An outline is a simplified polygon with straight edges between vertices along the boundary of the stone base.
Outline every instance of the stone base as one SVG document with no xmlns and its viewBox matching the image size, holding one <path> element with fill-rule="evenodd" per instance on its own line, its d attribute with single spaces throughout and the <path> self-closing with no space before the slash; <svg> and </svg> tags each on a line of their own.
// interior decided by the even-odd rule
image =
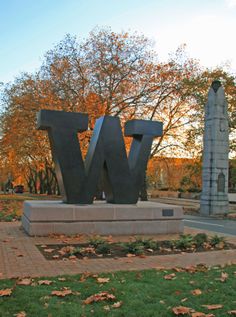
<svg viewBox="0 0 236 317">
<path fill-rule="evenodd" d="M 45 236 L 49 234 L 64 234 L 68 235 L 79 234 L 118 235 L 140 235 L 176 233 L 182 233 L 184 225 L 182 220 L 183 216 L 182 207 L 152 202 L 140 202 L 136 205 L 122 205 L 108 204 L 104 202 L 96 202 L 92 205 L 77 205 L 65 204 L 60 201 L 25 201 L 24 206 L 24 210 L 22 218 L 22 226 L 27 233 L 32 236 Z"/>
<path fill-rule="evenodd" d="M 205 216 L 216 215 L 223 215 L 229 212 L 229 205 L 228 201 L 217 201 L 201 200 L 200 203 L 200 214 Z"/>
</svg>

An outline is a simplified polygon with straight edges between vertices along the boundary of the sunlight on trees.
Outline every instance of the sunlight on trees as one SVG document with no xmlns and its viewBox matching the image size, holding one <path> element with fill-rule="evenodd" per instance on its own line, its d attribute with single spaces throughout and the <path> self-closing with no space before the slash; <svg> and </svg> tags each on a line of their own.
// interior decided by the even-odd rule
<svg viewBox="0 0 236 317">
<path fill-rule="evenodd" d="M 40 70 L 32 74 L 22 74 L 11 84 L 1 87 L 1 95 L 2 99 L 0 152 L 1 160 L 1 181 L 5 182 L 10 172 L 14 180 L 19 176 L 23 177 L 30 191 L 44 193 L 56 193 L 58 189 L 47 134 L 36 129 L 36 114 L 41 109 L 48 109 L 81 112 L 89 113 L 89 130 L 79 136 L 83 153 L 85 156 L 96 118 L 105 115 L 119 116 L 122 123 L 133 118 L 163 121 L 164 127 L 163 136 L 154 142 L 151 156 L 188 157 L 201 157 L 201 142 L 203 127 L 203 111 L 207 93 L 212 80 L 217 78 L 223 82 L 229 104 L 229 113 L 231 128 L 231 149 L 235 150 L 235 143 L 233 139 L 235 121 L 236 95 L 235 78 L 221 69 L 211 70 L 202 69 L 198 62 L 186 56 L 184 46 L 180 46 L 166 63 L 158 62 L 157 53 L 153 51 L 152 43 L 142 35 L 124 32 L 115 33 L 109 28 L 95 28 L 85 40 L 79 40 L 75 37 L 68 35 L 50 51 L 46 54 Z M 126 141 L 128 147 L 130 141 L 128 137 Z"/>
</svg>

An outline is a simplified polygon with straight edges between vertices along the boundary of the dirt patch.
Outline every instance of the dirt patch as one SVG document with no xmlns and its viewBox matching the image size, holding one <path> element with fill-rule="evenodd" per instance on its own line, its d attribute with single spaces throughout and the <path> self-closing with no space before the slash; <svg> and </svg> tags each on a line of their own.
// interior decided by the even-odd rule
<svg viewBox="0 0 236 317">
<path fill-rule="evenodd" d="M 236 245 L 226 242 L 222 242 L 217 245 L 213 246 L 207 243 L 201 246 L 192 245 L 192 246 L 185 248 L 178 248 L 178 242 L 174 241 L 164 240 L 166 241 L 152 241 L 152 247 L 149 245 L 145 246 L 144 244 L 132 242 L 122 243 L 103 243 L 96 245 L 90 243 L 76 244 L 57 244 L 37 245 L 37 247 L 43 255 L 47 260 L 51 260 L 84 259 L 114 258 L 125 257 L 136 257 L 134 256 L 144 257 L 156 255 L 160 255 L 179 254 L 201 252 L 218 251 L 225 250 L 236 249 Z"/>
</svg>

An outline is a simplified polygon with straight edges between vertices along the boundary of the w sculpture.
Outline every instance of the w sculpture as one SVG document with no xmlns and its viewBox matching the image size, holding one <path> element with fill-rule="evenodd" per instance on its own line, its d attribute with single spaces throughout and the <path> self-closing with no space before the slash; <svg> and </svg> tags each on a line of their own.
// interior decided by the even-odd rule
<svg viewBox="0 0 236 317">
<path fill-rule="evenodd" d="M 119 118 L 108 116 L 101 117 L 96 122 L 93 133 L 85 160 L 83 160 L 77 134 L 88 130 L 88 115 L 81 113 L 41 110 L 38 115 L 38 128 L 48 132 L 58 182 L 64 201 L 25 201 L 22 223 L 25 230 L 31 235 L 46 235 L 50 233 L 71 234 L 78 234 L 82 233 L 103 235 L 108 234 L 138 234 L 175 233 L 182 232 L 183 228 L 181 207 L 160 204 L 152 202 L 138 202 L 140 188 L 144 179 L 149 156 L 154 138 L 162 135 L 162 123 L 157 121 L 133 120 L 126 122 L 124 130 L 125 135 L 133 138 L 128 158 L 127 156 Z M 106 202 L 93 201 L 101 175 L 103 175 Z"/>
</svg>

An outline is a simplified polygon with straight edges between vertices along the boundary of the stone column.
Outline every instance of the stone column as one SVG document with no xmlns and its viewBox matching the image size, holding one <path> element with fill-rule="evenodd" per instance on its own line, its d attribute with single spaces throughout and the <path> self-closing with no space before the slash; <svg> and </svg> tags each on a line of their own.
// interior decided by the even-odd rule
<svg viewBox="0 0 236 317">
<path fill-rule="evenodd" d="M 208 100 L 205 107 L 205 114 L 204 135 L 203 144 L 204 142 L 203 155 L 202 188 L 202 191 L 200 205 L 200 213 L 203 215 L 223 214 L 228 212 L 228 164 L 229 142 L 229 133 L 228 122 L 227 103 L 225 97 L 224 90 L 221 85 L 220 81 L 213 81 L 208 94 Z"/>
</svg>

